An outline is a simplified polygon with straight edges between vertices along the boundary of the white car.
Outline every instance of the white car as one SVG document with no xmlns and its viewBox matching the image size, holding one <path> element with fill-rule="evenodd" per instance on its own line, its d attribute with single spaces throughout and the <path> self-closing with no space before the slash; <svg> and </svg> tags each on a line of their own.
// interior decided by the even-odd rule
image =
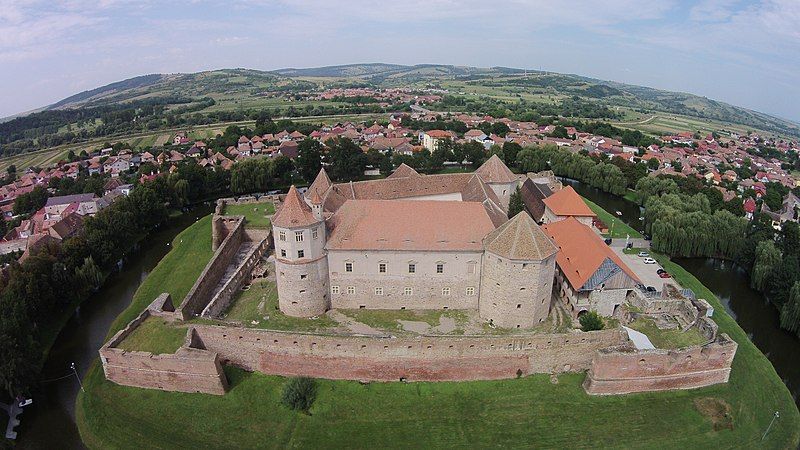
<svg viewBox="0 0 800 450">
<path fill-rule="evenodd" d="M 642 251 L 641 251 L 636 255 L 639 257 L 648 257 L 650 256 L 648 252 Z"/>
<path fill-rule="evenodd" d="M 656 264 L 656 260 L 652 259 L 654 258 L 647 257 L 643 259 L 643 262 L 646 264 Z"/>
</svg>

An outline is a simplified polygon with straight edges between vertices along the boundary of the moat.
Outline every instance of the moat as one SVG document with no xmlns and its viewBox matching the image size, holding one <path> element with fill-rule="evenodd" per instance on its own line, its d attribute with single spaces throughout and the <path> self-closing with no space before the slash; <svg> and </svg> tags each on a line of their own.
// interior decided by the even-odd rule
<svg viewBox="0 0 800 450">
<path fill-rule="evenodd" d="M 200 217 L 211 212 L 211 208 L 199 208 L 173 220 L 152 234 L 126 263 L 122 271 L 111 278 L 104 288 L 83 304 L 61 333 L 48 358 L 43 375 L 44 380 L 68 375 L 70 362 L 75 362 L 82 377 L 97 356 L 97 350 L 102 345 L 111 322 L 128 306 L 134 293 L 149 272 L 170 249 L 168 243 L 181 231 Z M 758 293 L 748 288 L 746 272 L 728 263 L 703 259 L 690 259 L 678 261 L 718 296 L 727 309 L 771 362 L 797 399 L 800 386 L 800 367 L 790 361 L 800 342 L 790 334 L 779 329 L 777 311 Z M 79 387 L 73 377 L 45 384 L 35 400 L 35 406 L 29 409 L 21 416 L 22 424 L 19 428 L 21 448 L 82 448 L 74 418 L 74 403 Z M 621 211 L 621 219 L 640 230 L 639 207 L 625 200 L 576 183 L 572 186 L 581 194 L 610 211 Z"/>
</svg>

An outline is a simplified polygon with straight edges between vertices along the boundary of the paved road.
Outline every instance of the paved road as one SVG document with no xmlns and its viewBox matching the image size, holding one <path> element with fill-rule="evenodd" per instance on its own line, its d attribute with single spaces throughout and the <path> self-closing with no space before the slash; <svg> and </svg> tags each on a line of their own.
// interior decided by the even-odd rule
<svg viewBox="0 0 800 450">
<path fill-rule="evenodd" d="M 634 248 L 641 248 L 650 249 L 650 241 L 640 238 L 632 238 L 627 240 L 624 238 L 613 238 L 611 245 L 612 248 L 622 248 L 626 246 L 626 241 L 632 243 Z"/>
</svg>

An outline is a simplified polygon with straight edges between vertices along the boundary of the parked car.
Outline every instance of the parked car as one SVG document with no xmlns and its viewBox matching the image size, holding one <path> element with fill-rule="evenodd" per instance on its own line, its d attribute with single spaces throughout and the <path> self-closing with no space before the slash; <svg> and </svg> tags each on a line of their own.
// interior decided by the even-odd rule
<svg viewBox="0 0 800 450">
<path fill-rule="evenodd" d="M 650 256 L 648 252 L 644 251 L 640 251 L 637 255 L 639 257 L 648 257 Z"/>
<path fill-rule="evenodd" d="M 647 264 L 656 264 L 656 260 L 650 257 L 645 257 L 643 260 L 644 263 Z"/>
<path fill-rule="evenodd" d="M 652 286 L 647 286 L 646 289 L 647 292 L 657 292 L 656 288 Z"/>
<path fill-rule="evenodd" d="M 666 271 L 662 268 L 660 268 L 655 272 L 660 275 L 661 273 L 665 273 Z"/>
<path fill-rule="evenodd" d="M 605 240 L 605 244 L 610 246 L 612 243 L 612 238 L 606 238 Z"/>
<path fill-rule="evenodd" d="M 661 271 L 663 272 L 658 273 L 659 277 L 662 278 L 671 278 L 671 275 L 665 271 Z"/>
</svg>

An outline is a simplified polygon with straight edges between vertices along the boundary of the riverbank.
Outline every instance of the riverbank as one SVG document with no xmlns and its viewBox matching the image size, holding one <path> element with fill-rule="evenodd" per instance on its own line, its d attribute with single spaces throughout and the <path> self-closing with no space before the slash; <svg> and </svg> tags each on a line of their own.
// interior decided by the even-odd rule
<svg viewBox="0 0 800 450">
<path fill-rule="evenodd" d="M 563 374 L 555 380 L 546 375 L 535 375 L 514 380 L 453 383 L 372 383 L 320 380 L 318 397 L 308 416 L 288 410 L 279 403 L 284 378 L 226 368 L 232 389 L 224 396 L 164 392 L 120 386 L 105 380 L 97 359 L 84 380 L 86 391 L 78 396 L 76 418 L 83 441 L 91 448 L 115 448 L 193 446 L 233 448 L 272 447 L 461 447 L 518 446 L 522 443 L 543 447 L 635 446 L 657 448 L 668 442 L 670 446 L 696 448 L 713 446 L 734 447 L 795 448 L 800 440 L 800 414 L 773 367 L 726 311 L 715 296 L 678 265 L 667 269 L 715 307 L 718 326 L 740 344 L 729 383 L 702 389 L 602 397 L 588 396 L 581 387 L 586 374 Z M 174 264 L 159 264 L 138 291 L 164 287 L 161 280 L 170 279 Z M 108 336 L 153 300 L 137 291 L 135 302 L 117 319 Z M 764 441 L 760 440 L 776 409 L 782 414 Z M 176 238 L 172 253 L 181 254 L 190 242 Z M 723 416 L 709 412 L 707 399 L 723 407 Z M 200 233 L 202 221 L 190 227 L 180 235 Z M 714 427 L 721 418 L 729 421 L 730 427 Z"/>
</svg>

